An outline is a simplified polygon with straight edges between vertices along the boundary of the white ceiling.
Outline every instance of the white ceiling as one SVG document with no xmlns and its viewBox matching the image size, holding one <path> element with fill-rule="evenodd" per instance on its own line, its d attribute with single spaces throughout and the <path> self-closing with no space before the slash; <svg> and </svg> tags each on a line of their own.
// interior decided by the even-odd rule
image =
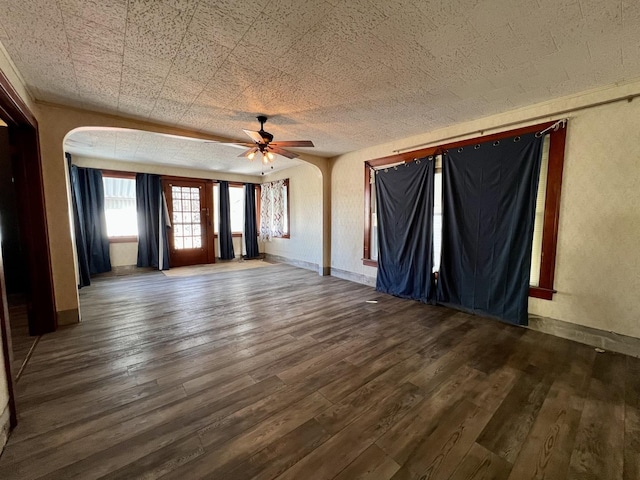
<svg viewBox="0 0 640 480">
<path fill-rule="evenodd" d="M 73 155 L 138 163 L 164 165 L 249 175 L 257 175 L 270 173 L 300 165 L 300 161 L 286 158 L 278 155 L 271 165 L 263 165 L 258 154 L 253 161 L 237 157 L 246 151 L 246 147 L 235 147 L 213 142 L 142 131 L 114 128 L 84 128 L 70 133 L 65 140 L 65 150 Z"/>
<path fill-rule="evenodd" d="M 308 139 L 315 143 L 314 154 L 330 156 L 593 88 L 634 80 L 640 76 L 640 1 L 634 0 L 301 0 L 1 0 L 0 5 L 0 38 L 36 99 L 142 118 L 245 141 L 241 128 L 256 129 L 255 114 L 264 113 L 271 117 L 267 127 L 279 140 Z"/>
</svg>

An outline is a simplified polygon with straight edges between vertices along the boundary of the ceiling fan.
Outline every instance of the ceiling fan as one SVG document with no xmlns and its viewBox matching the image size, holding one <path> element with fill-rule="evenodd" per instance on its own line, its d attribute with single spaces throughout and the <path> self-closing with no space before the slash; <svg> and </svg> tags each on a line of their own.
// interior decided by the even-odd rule
<svg viewBox="0 0 640 480">
<path fill-rule="evenodd" d="M 313 142 L 308 140 L 284 141 L 273 142 L 273 135 L 264 130 L 264 124 L 267 120 L 266 116 L 261 115 L 256 117 L 261 127 L 259 131 L 242 130 L 252 139 L 253 143 L 242 143 L 238 145 L 251 147 L 239 156 L 245 157 L 252 161 L 259 151 L 262 155 L 262 162 L 265 164 L 271 163 L 274 159 L 276 153 L 291 159 L 298 157 L 299 155 L 284 148 L 285 147 L 314 147 Z"/>
</svg>

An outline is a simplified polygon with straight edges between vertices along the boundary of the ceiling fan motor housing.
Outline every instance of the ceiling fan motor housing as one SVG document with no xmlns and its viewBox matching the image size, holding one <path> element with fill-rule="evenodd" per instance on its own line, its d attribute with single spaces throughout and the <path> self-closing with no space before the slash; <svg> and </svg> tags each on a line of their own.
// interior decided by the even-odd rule
<svg viewBox="0 0 640 480">
<path fill-rule="evenodd" d="M 264 124 L 267 120 L 267 117 L 262 115 L 257 117 L 257 120 L 260 122 L 261 126 L 260 130 L 258 132 L 261 136 L 264 141 L 265 145 L 273 141 L 273 135 L 268 132 L 267 133 L 264 129 Z"/>
</svg>

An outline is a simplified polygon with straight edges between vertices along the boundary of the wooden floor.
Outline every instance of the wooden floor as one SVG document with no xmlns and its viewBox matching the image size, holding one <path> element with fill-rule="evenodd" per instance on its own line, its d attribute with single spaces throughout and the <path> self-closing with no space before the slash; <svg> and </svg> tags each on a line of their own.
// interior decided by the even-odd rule
<svg viewBox="0 0 640 480">
<path fill-rule="evenodd" d="M 377 293 L 371 288 L 284 265 L 267 268 L 188 278 L 168 278 L 159 273 L 99 280 L 80 293 L 84 323 L 43 337 L 18 384 L 19 424 L 0 459 L 0 479 L 140 478 L 193 479 L 491 479 L 640 479 L 640 359 L 607 353 L 598 354 L 591 347 L 494 321 Z"/>
</svg>

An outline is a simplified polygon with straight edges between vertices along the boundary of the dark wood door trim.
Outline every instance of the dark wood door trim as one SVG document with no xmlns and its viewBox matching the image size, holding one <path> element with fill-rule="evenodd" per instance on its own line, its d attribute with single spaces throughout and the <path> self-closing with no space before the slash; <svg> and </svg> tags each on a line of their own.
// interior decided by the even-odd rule
<svg viewBox="0 0 640 480">
<path fill-rule="evenodd" d="M 10 425 L 10 429 L 14 429 L 17 424 L 17 414 L 14 389 L 14 379 L 12 371 L 12 350 L 11 339 L 5 283 L 2 256 L 0 253 L 0 333 L 2 340 L 2 353 L 4 362 L 6 379 L 7 383 L 9 399 Z"/>
<path fill-rule="evenodd" d="M 47 219 L 45 205 L 44 187 L 39 140 L 38 124 L 35 116 L 4 74 L 0 70 L 0 115 L 7 125 L 11 147 L 11 158 L 20 206 L 19 218 L 29 271 L 29 290 L 28 294 L 29 314 L 29 329 L 32 336 L 54 331 L 57 327 L 56 310 Z M 17 424 L 17 416 L 9 355 L 10 338 L 3 270 L 0 263 L 0 307 L 2 328 L 3 354 L 5 358 L 5 371 L 8 383 L 11 429 Z"/>
</svg>

